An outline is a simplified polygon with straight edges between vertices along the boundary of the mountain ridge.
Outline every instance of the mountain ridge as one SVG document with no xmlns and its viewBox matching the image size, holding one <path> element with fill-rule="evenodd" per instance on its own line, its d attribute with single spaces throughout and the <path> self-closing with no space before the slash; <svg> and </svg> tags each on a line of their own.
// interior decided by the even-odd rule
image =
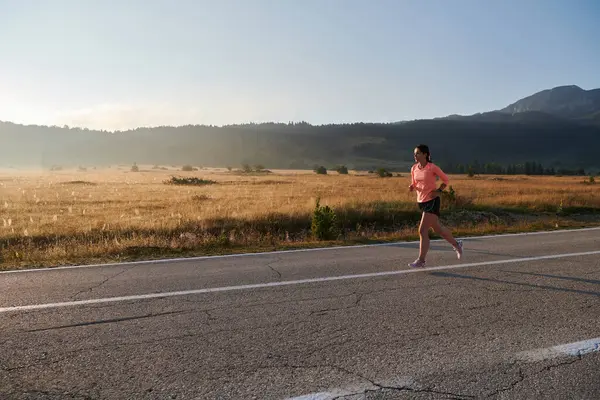
<svg viewBox="0 0 600 400">
<path fill-rule="evenodd" d="M 543 90 L 521 99 L 498 111 L 513 114 L 531 111 L 538 111 L 569 118 L 582 118 L 600 111 L 600 89 L 585 90 L 576 85 L 565 85 Z"/>
<path fill-rule="evenodd" d="M 239 166 L 243 163 L 264 165 L 268 168 L 311 168 L 315 163 L 332 167 L 340 163 L 359 170 L 385 167 L 404 170 L 412 163 L 412 149 L 419 143 L 429 143 L 435 160 L 447 166 L 474 162 L 507 164 L 537 162 L 546 166 L 594 169 L 600 169 L 600 160 L 592 149 L 600 147 L 600 105 L 595 109 L 595 96 L 600 94 L 600 89 L 585 90 L 573 85 L 542 91 L 521 99 L 502 109 L 465 116 L 452 115 L 447 117 L 390 123 L 364 123 L 313 125 L 305 122 L 246 124 L 221 126 L 189 125 L 173 127 L 140 128 L 113 133 L 82 128 L 14 124 L 0 121 L 0 164 L 4 166 L 28 167 L 33 166 L 47 168 L 53 165 L 75 166 L 80 165 L 148 164 L 167 165 Z"/>
</svg>

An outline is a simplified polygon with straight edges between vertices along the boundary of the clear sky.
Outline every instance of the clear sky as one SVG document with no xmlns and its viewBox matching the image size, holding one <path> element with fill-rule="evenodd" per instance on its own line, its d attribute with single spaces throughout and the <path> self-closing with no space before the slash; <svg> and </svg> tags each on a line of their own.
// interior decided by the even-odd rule
<svg viewBox="0 0 600 400">
<path fill-rule="evenodd" d="M 550 87 L 574 84 L 586 89 L 600 88 L 600 1 L 594 0 L 251 0 L 0 0 L 0 120 L 31 124 L 64 124 L 112 130 L 140 126 L 231 123 L 303 120 L 316 124 L 335 122 L 384 122 L 480 112 L 501 108 L 522 97 Z"/>
</svg>

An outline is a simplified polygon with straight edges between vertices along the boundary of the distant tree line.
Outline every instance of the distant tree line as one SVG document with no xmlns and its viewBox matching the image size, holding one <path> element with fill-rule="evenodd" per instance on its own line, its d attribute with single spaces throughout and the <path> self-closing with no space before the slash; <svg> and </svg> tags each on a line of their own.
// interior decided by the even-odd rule
<svg viewBox="0 0 600 400">
<path fill-rule="evenodd" d="M 596 150 L 600 145 L 600 124 L 585 123 L 536 115 L 499 115 L 495 114 L 471 118 L 406 121 L 401 123 L 378 124 L 364 123 L 312 125 L 305 121 L 285 123 L 270 123 L 218 126 L 194 125 L 167 127 L 141 128 L 116 132 L 96 131 L 76 128 L 33 126 L 0 122 L 0 165 L 7 167 L 42 166 L 48 168 L 56 164 L 69 169 L 81 165 L 130 165 L 134 160 L 139 165 L 199 165 L 216 167 L 244 163 L 248 170 L 261 163 L 272 168 L 310 169 L 313 164 L 345 165 L 354 170 L 375 170 L 382 166 L 395 171 L 409 171 L 412 164 L 414 146 L 424 141 L 432 147 L 434 161 L 444 161 L 449 172 L 478 173 L 579 174 L 582 168 L 595 171 L 600 167 Z M 479 167 L 474 163 L 474 159 L 485 160 Z M 540 170 L 539 162 L 546 164 Z"/>
<path fill-rule="evenodd" d="M 572 169 L 548 167 L 544 167 L 541 163 L 535 162 L 528 162 L 517 164 L 502 165 L 493 162 L 489 163 L 481 163 L 477 160 L 469 164 L 448 164 L 440 163 L 440 165 L 445 172 L 450 173 L 475 175 L 473 174 L 519 175 L 558 175 L 581 176 L 586 175 L 584 168 Z"/>
</svg>

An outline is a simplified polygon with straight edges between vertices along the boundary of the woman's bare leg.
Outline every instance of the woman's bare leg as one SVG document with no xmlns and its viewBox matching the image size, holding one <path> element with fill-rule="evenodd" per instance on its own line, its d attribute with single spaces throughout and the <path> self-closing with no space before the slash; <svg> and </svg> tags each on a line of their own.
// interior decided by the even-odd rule
<svg viewBox="0 0 600 400">
<path fill-rule="evenodd" d="M 454 238 L 450 230 L 445 227 L 439 222 L 439 218 L 435 215 L 434 216 L 435 218 L 431 226 L 435 232 L 451 244 L 454 248 L 458 247 L 458 243 L 457 242 Z"/>
<path fill-rule="evenodd" d="M 424 261 L 430 246 L 429 230 L 432 225 L 437 218 L 436 214 L 427 213 L 423 213 L 421 221 L 419 228 L 420 241 L 420 245 L 419 260 Z"/>
</svg>

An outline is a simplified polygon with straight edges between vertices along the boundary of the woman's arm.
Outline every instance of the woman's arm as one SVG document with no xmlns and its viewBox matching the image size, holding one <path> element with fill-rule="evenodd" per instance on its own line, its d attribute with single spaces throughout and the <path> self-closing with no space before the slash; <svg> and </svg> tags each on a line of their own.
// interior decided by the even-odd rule
<svg viewBox="0 0 600 400">
<path fill-rule="evenodd" d="M 434 165 L 433 171 L 435 175 L 439 177 L 442 181 L 442 183 L 438 189 L 439 191 L 443 191 L 447 186 L 449 182 L 449 177 L 436 165 Z"/>
</svg>

